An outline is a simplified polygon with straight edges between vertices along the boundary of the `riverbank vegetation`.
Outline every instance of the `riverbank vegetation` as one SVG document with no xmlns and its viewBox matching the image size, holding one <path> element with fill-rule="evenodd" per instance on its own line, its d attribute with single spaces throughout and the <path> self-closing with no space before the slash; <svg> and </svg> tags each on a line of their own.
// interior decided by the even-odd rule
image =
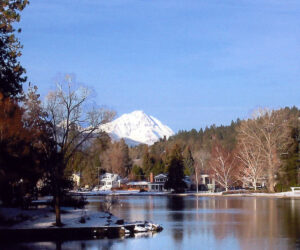
<svg viewBox="0 0 300 250">
<path fill-rule="evenodd" d="M 110 121 L 114 117 L 114 112 L 93 106 L 89 102 L 90 90 L 81 86 L 77 86 L 72 77 L 68 75 L 57 83 L 54 91 L 49 92 L 44 103 L 40 99 L 37 87 L 30 84 L 27 91 L 23 92 L 23 85 L 26 81 L 25 70 L 19 63 L 18 58 L 21 54 L 21 45 L 15 35 L 14 22 L 20 21 L 20 13 L 27 5 L 28 1 L 5 0 L 1 2 L 0 7 L 1 14 L 0 37 L 1 62 L 0 83 L 0 173 L 0 200 L 4 205 L 17 206 L 24 206 L 32 197 L 37 195 L 37 188 L 48 189 L 50 194 L 54 197 L 54 203 L 56 214 L 56 226 L 62 225 L 60 217 L 60 202 L 66 191 L 72 187 L 72 182 L 67 167 L 90 139 L 101 137 L 101 134 L 96 131 L 99 125 Z"/>
</svg>

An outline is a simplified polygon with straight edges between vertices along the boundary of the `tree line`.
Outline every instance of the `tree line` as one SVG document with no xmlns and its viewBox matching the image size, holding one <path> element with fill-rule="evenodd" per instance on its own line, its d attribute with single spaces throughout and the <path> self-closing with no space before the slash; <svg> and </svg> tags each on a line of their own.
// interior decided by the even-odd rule
<svg viewBox="0 0 300 250">
<path fill-rule="evenodd" d="M 217 126 L 213 125 L 204 129 L 185 131 L 181 131 L 167 140 L 163 139 L 150 146 L 141 144 L 135 147 L 128 147 L 123 140 L 114 143 L 107 135 L 105 140 L 94 141 L 83 155 L 89 156 L 81 162 L 80 169 L 82 171 L 84 184 L 98 185 L 99 173 L 112 172 L 133 180 L 149 180 L 150 174 L 168 173 L 170 177 L 176 172 L 179 176 L 173 177 L 181 180 L 185 176 L 191 176 L 195 183 L 197 188 L 200 183 L 200 174 L 207 174 L 214 178 L 219 187 L 227 190 L 234 187 L 243 186 L 256 189 L 264 183 L 269 192 L 289 190 L 289 187 L 299 185 L 299 123 L 300 111 L 297 107 L 287 108 L 277 110 L 259 109 L 254 112 L 250 119 L 233 121 L 227 126 Z M 175 181 L 174 188 L 179 183 Z"/>
<path fill-rule="evenodd" d="M 182 156 L 183 166 L 183 171 L 185 175 L 191 175 L 196 182 L 200 174 L 208 174 L 215 179 L 218 185 L 227 190 L 232 187 L 244 185 L 256 189 L 259 183 L 264 182 L 270 192 L 288 190 L 290 186 L 295 186 L 299 185 L 299 164 L 300 160 L 299 149 L 299 123 L 300 111 L 297 107 L 287 108 L 277 110 L 259 109 L 254 112 L 251 118 L 247 120 L 238 120 L 227 126 L 217 126 L 213 125 L 204 129 L 187 131 L 180 131 L 175 135 L 166 140 L 162 140 L 149 147 L 143 146 L 132 148 L 132 155 L 137 158 L 141 157 L 140 165 L 133 168 L 134 173 L 142 173 L 147 177 L 151 171 L 156 174 L 162 172 L 167 173 L 166 162 L 169 154 L 173 151 L 175 147 L 180 147 Z"/>
</svg>

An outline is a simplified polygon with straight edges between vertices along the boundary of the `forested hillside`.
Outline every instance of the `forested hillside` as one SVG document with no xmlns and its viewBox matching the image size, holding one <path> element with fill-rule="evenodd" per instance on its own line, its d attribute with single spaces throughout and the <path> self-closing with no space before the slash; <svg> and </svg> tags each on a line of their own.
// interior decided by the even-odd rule
<svg viewBox="0 0 300 250">
<path fill-rule="evenodd" d="M 201 168 L 200 172 L 211 172 L 211 154 L 215 145 L 220 145 L 222 149 L 229 153 L 237 156 L 241 154 L 239 151 L 244 148 L 242 146 L 241 130 L 242 124 L 249 124 L 253 121 L 258 121 L 252 132 L 258 134 L 260 129 L 259 126 L 263 124 L 263 120 L 269 116 L 274 118 L 278 124 L 264 124 L 272 127 L 268 128 L 271 135 L 279 137 L 278 132 L 283 136 L 282 141 L 274 141 L 274 148 L 270 149 L 274 160 L 276 157 L 276 166 L 272 173 L 276 178 L 276 187 L 278 191 L 284 190 L 291 186 L 299 184 L 298 172 L 299 164 L 299 123 L 300 111 L 296 106 L 291 108 L 286 108 L 275 111 L 269 111 L 261 110 L 262 114 L 255 114 L 252 118 L 247 121 L 232 121 L 230 125 L 224 126 L 217 126 L 213 125 L 204 129 L 193 129 L 189 131 L 182 130 L 167 140 L 161 140 L 150 147 L 142 146 L 131 148 L 130 151 L 133 162 L 137 162 L 137 166 L 133 168 L 132 176 L 137 178 L 143 173 L 146 179 L 150 172 L 156 174 L 162 172 L 166 172 L 165 165 L 166 160 L 169 153 L 175 145 L 179 145 L 181 149 L 183 157 L 185 174 L 194 175 L 197 167 Z M 264 162 L 263 155 L 268 153 L 261 152 L 259 163 L 264 170 L 260 175 L 267 175 L 268 167 Z M 265 139 L 261 138 L 261 142 L 251 142 L 254 146 L 257 143 L 264 143 Z M 243 165 L 240 160 L 238 165 Z M 250 142 L 251 138 L 247 139 Z"/>
</svg>

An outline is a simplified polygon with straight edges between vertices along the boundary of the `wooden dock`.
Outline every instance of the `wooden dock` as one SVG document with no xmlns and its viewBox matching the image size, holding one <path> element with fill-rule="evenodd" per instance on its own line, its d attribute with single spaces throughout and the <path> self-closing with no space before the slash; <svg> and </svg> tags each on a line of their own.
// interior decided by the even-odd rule
<svg viewBox="0 0 300 250">
<path fill-rule="evenodd" d="M 0 229 L 0 242 L 25 241 L 37 241 L 66 240 L 77 240 L 90 239 L 113 238 L 117 238 L 125 236 L 125 229 L 130 230 L 130 236 L 134 236 L 134 226 L 143 226 L 143 223 L 135 223 L 133 224 L 129 224 L 109 226 L 97 227 L 58 227 L 42 228 L 20 229 L 10 229 L 8 228 L 4 229 Z"/>
</svg>

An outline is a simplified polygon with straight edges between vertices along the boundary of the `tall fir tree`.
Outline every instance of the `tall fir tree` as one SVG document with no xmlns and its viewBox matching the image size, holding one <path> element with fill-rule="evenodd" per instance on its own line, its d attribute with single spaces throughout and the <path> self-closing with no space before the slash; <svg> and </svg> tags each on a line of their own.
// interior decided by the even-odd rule
<svg viewBox="0 0 300 250">
<path fill-rule="evenodd" d="M 143 170 L 146 175 L 146 177 L 149 177 L 151 172 L 153 171 L 154 163 L 155 165 L 155 160 L 151 155 L 149 152 L 148 146 L 147 146 L 144 151 L 143 158 Z"/>
<path fill-rule="evenodd" d="M 26 77 L 24 76 L 25 70 L 19 63 L 18 59 L 21 55 L 20 49 L 23 48 L 15 34 L 16 32 L 15 28 L 13 27 L 13 23 L 20 21 L 20 13 L 25 7 L 29 2 L 26 0 L 2 0 L 0 3 L 0 90 L 4 97 L 16 97 L 22 93 L 22 83 L 26 82 Z M 21 33 L 21 28 L 16 31 Z"/>
<path fill-rule="evenodd" d="M 129 149 L 127 144 L 126 144 L 124 139 L 121 139 L 120 142 L 120 148 L 122 156 L 122 164 L 125 171 L 125 176 L 129 176 L 128 175 L 130 172 L 132 167 L 132 163 L 130 158 L 129 155 Z"/>
<path fill-rule="evenodd" d="M 165 166 L 163 161 L 161 160 L 163 159 L 160 159 L 156 160 L 152 170 L 154 176 L 159 174 L 164 173 Z"/>
<path fill-rule="evenodd" d="M 183 154 L 184 170 L 184 175 L 188 176 L 192 175 L 193 172 L 194 174 L 194 160 L 192 154 L 192 153 L 189 146 L 187 146 L 184 151 Z"/>
<path fill-rule="evenodd" d="M 167 160 L 166 165 L 167 172 L 168 176 L 168 178 L 165 184 L 165 188 L 168 189 L 172 189 L 176 192 L 182 192 L 186 186 L 185 182 L 183 181 L 184 175 L 184 167 L 183 158 L 181 153 L 181 149 L 179 145 L 175 144 Z"/>
<path fill-rule="evenodd" d="M 144 175 L 143 170 L 140 166 L 134 165 L 131 170 L 130 179 L 135 181 L 136 180 L 140 181 L 144 179 Z"/>
</svg>

